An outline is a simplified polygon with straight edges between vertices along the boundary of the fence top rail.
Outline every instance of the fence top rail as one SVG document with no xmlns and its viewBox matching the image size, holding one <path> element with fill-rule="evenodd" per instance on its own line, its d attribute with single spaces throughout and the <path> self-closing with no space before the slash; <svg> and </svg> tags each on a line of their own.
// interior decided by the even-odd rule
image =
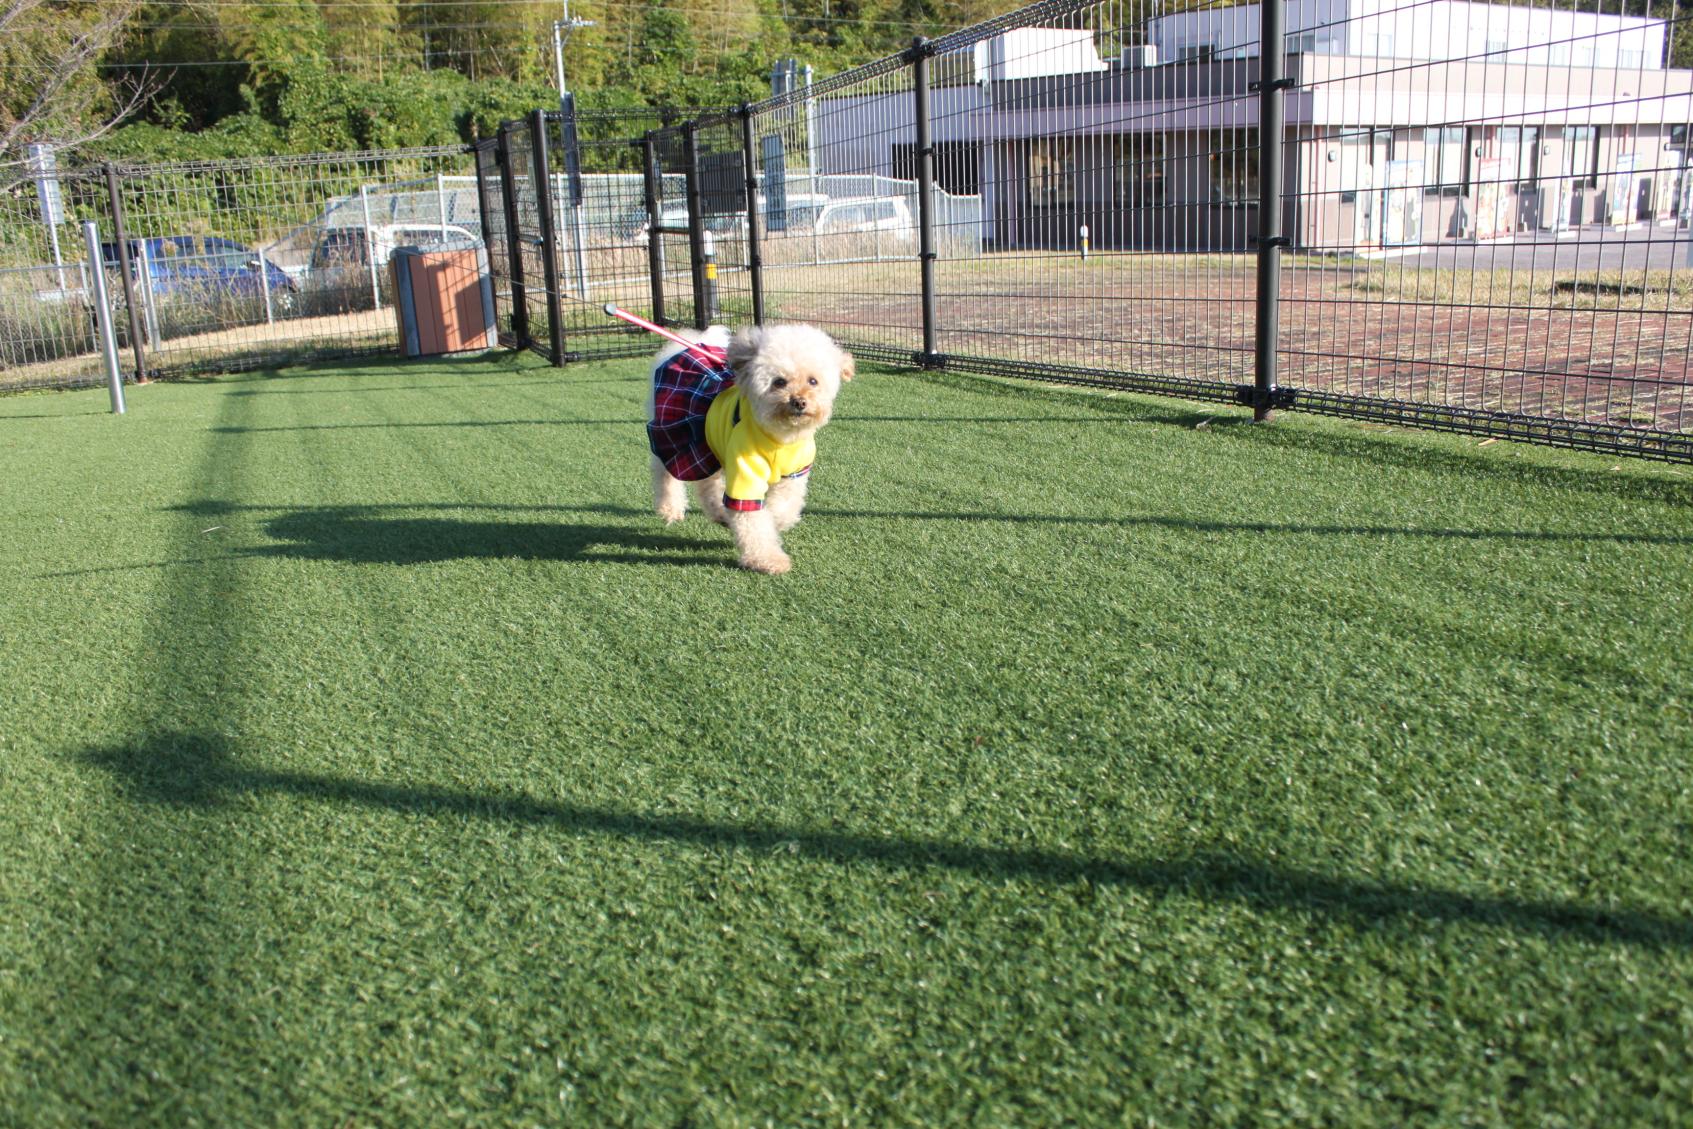
<svg viewBox="0 0 1693 1129">
<path fill-rule="evenodd" d="M 456 157 L 473 152 L 474 146 L 460 145 L 401 148 L 400 149 L 329 152 L 204 159 L 176 162 L 138 163 L 122 159 L 79 166 L 59 171 L 59 177 L 89 177 L 102 175 L 105 164 L 109 163 L 123 176 L 167 174 L 188 174 L 251 170 L 261 168 L 294 168 L 332 164 L 361 164 L 400 160 L 421 160 Z"/>
</svg>

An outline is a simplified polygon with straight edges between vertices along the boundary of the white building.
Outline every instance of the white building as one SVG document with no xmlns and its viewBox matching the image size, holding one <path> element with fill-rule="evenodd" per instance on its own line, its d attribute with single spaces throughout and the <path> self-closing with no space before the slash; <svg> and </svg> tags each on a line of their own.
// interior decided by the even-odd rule
<svg viewBox="0 0 1693 1129">
<path fill-rule="evenodd" d="M 1408 6 L 1381 0 L 1288 0 L 1283 227 L 1297 246 L 1339 250 L 1509 235 L 1593 224 L 1620 225 L 1672 221 L 1687 208 L 1688 123 L 1693 122 L 1693 72 L 1665 68 L 1668 24 L 1658 20 L 1437 0 Z M 1245 250 L 1258 227 L 1258 5 L 1252 4 L 1157 17 L 1132 40 L 1113 29 L 1018 29 L 977 46 L 962 72 L 952 59 L 931 99 L 941 186 L 982 195 L 988 242 L 1003 248 L 1073 245 L 1085 223 L 1095 245 Z M 910 97 L 893 93 L 823 100 L 817 112 L 822 171 L 914 175 Z"/>
</svg>

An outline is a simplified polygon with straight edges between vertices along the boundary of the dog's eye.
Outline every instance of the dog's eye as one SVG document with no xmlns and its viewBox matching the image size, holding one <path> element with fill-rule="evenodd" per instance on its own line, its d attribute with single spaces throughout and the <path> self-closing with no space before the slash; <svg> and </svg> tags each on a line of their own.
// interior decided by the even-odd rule
<svg viewBox="0 0 1693 1129">
<path fill-rule="evenodd" d="M 813 376 L 809 381 L 810 386 L 815 386 L 818 384 L 818 380 Z"/>
<path fill-rule="evenodd" d="M 778 389 L 786 387 L 788 382 L 785 378 L 777 377 L 772 382 L 772 387 Z"/>
</svg>

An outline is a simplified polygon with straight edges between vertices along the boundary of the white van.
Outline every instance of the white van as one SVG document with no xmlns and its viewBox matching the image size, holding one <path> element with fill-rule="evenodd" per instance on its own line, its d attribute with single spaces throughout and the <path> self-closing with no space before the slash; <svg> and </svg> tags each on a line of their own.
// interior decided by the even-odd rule
<svg viewBox="0 0 1693 1129">
<path fill-rule="evenodd" d="M 371 262 L 366 234 L 374 247 L 376 265 L 384 267 L 397 247 L 419 247 L 425 250 L 481 248 L 481 237 L 460 225 L 415 222 L 405 224 L 333 227 L 326 228 L 320 233 L 311 253 L 309 268 L 312 272 L 351 267 L 365 267 Z"/>
</svg>

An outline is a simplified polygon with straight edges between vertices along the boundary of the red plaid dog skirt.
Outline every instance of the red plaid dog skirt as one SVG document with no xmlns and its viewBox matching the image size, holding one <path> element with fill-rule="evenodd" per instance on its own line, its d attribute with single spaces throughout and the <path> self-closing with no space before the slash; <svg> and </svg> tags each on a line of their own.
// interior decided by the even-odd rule
<svg viewBox="0 0 1693 1129">
<path fill-rule="evenodd" d="M 726 351 L 720 347 L 697 345 L 676 355 L 655 370 L 654 419 L 647 424 L 650 448 L 674 478 L 685 481 L 704 479 L 717 472 L 721 464 L 706 441 L 706 415 L 712 401 L 723 391 L 734 384 L 734 376 L 727 366 Z"/>
</svg>

